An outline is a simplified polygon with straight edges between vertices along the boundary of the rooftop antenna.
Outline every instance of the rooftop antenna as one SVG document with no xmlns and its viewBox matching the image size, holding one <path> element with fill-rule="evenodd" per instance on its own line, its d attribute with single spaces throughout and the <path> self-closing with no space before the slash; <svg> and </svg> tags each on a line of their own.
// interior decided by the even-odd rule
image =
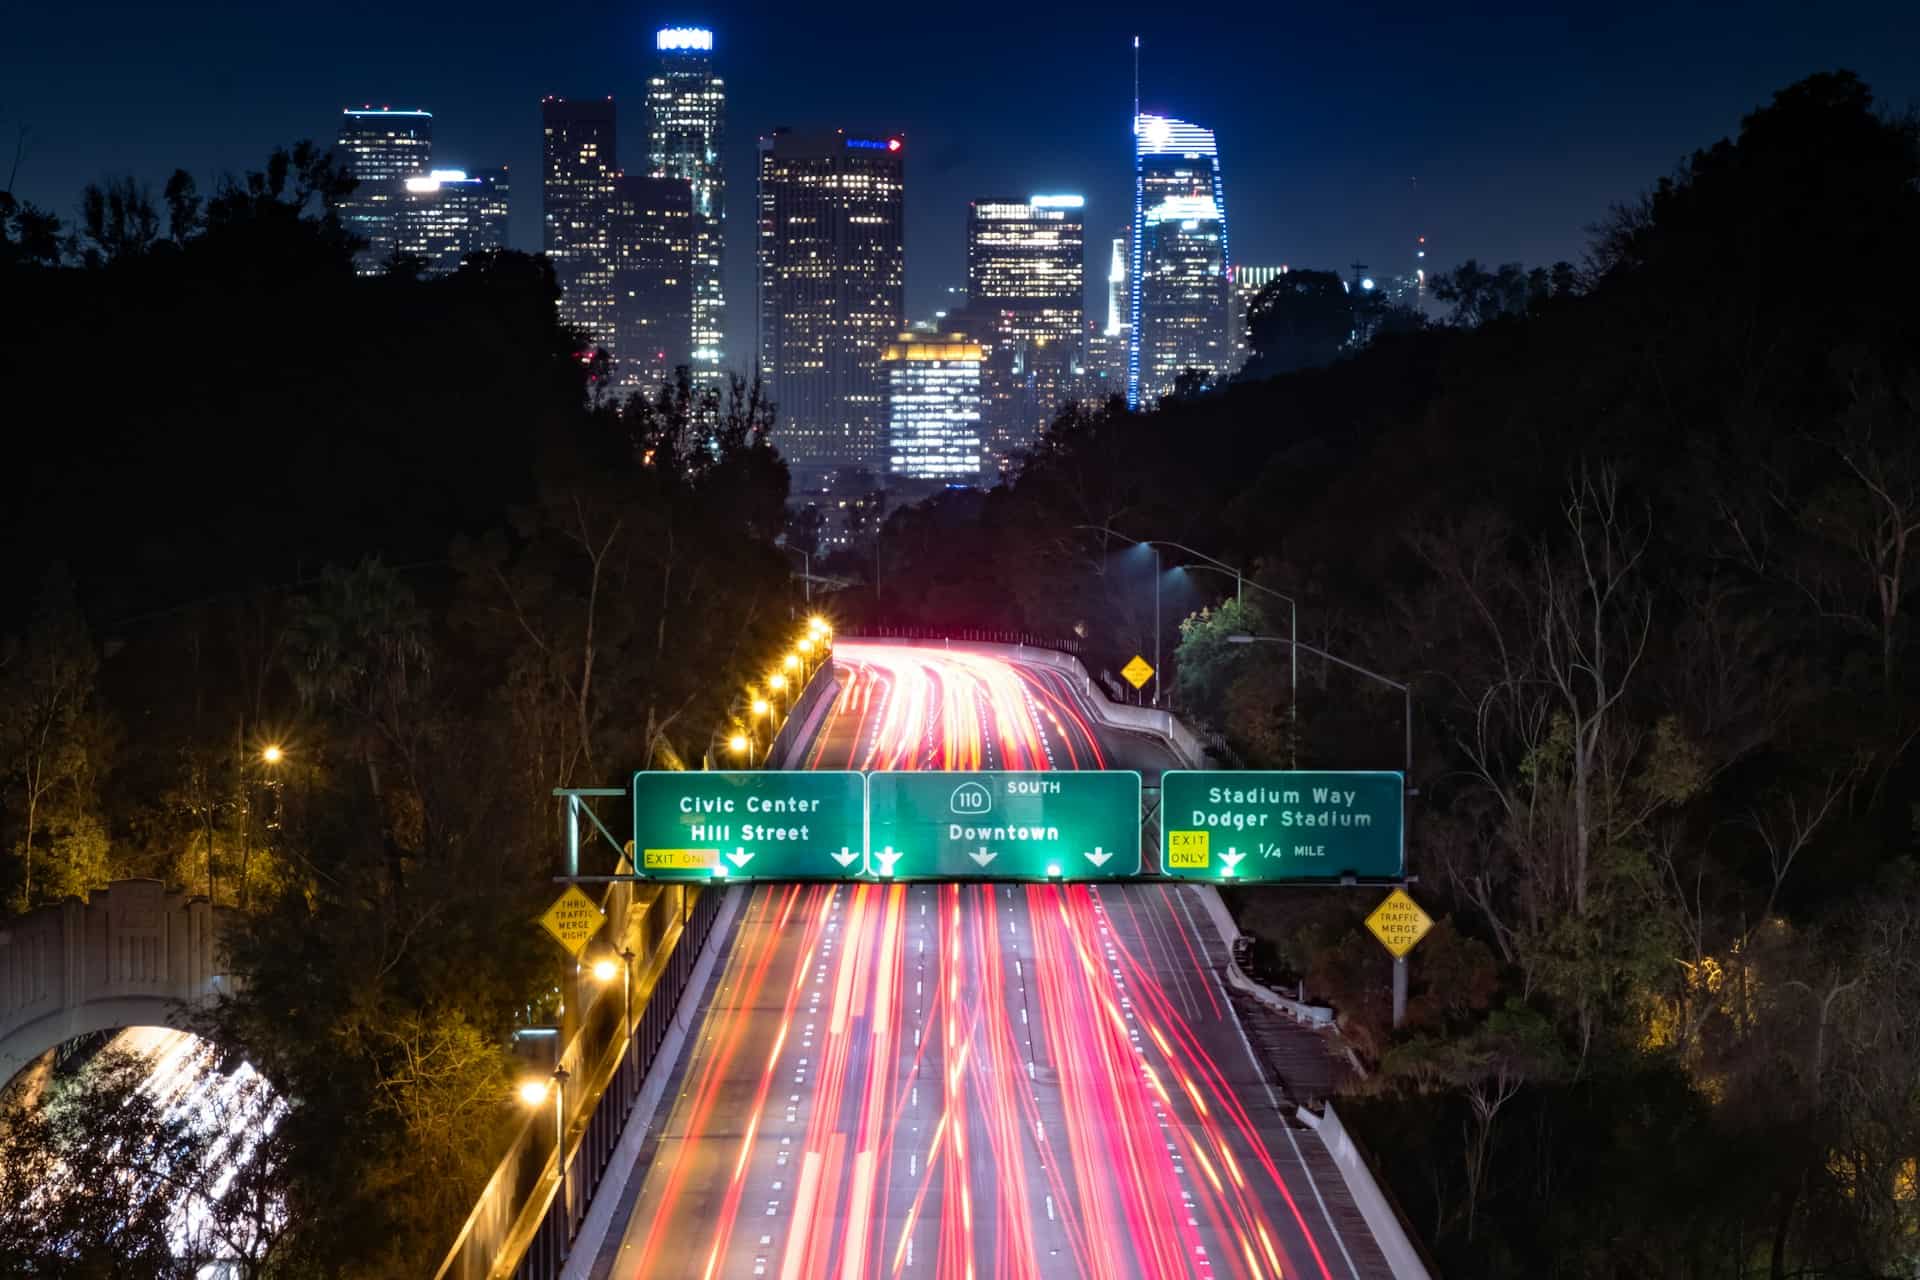
<svg viewBox="0 0 1920 1280">
<path fill-rule="evenodd" d="M 1140 111 L 1140 94 L 1139 90 L 1140 76 L 1140 37 L 1136 34 L 1133 38 L 1133 69 L 1134 73 L 1133 112 L 1134 129 L 1137 130 L 1137 122 Z"/>
</svg>

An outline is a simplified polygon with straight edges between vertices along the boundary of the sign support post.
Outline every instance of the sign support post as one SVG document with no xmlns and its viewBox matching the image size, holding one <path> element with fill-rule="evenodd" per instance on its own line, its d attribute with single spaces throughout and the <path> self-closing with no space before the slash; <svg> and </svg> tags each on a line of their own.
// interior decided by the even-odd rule
<svg viewBox="0 0 1920 1280">
<path fill-rule="evenodd" d="M 1392 1027 L 1397 1030 L 1403 1026 L 1405 1019 L 1409 980 L 1407 955 L 1394 956 L 1393 963 L 1392 998 Z"/>
</svg>

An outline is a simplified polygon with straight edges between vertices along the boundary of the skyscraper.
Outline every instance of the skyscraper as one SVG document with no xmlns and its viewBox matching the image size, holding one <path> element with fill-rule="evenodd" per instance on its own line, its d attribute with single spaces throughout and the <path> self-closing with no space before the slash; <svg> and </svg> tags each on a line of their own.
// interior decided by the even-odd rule
<svg viewBox="0 0 1920 1280">
<path fill-rule="evenodd" d="M 1074 397 L 1074 370 L 1080 355 L 1084 309 L 1084 198 L 1078 195 L 1037 195 L 1030 198 L 979 199 L 971 202 L 968 224 L 968 315 L 986 318 L 992 332 L 982 335 L 991 345 L 987 375 L 988 433 L 991 447 L 1004 466 L 1015 453 L 1031 446 L 1062 404 Z"/>
<path fill-rule="evenodd" d="M 702 28 L 663 28 L 655 34 L 660 70 L 649 81 L 649 162 L 653 175 L 681 179 L 691 189 L 693 228 L 692 331 L 691 366 L 697 380 L 716 380 L 722 367 L 724 331 L 723 249 L 724 245 L 724 181 L 721 158 L 724 126 L 725 82 L 712 72 L 713 32 Z"/>
<path fill-rule="evenodd" d="M 692 194 L 688 182 L 672 177 L 622 176 L 614 178 L 610 230 L 614 258 L 615 386 L 620 393 L 653 392 L 681 365 L 690 365 L 693 337 L 695 227 Z"/>
<path fill-rule="evenodd" d="M 432 169 L 427 174 L 397 179 L 401 192 L 396 218 L 396 247 L 400 253 L 419 258 L 430 272 L 444 273 L 456 271 L 469 253 L 506 248 L 509 192 L 508 170 L 504 167 L 471 174 L 459 169 Z"/>
<path fill-rule="evenodd" d="M 543 99 L 543 247 L 552 264 L 560 292 L 559 313 L 562 322 L 585 332 L 590 342 L 612 351 L 615 346 L 613 273 L 614 265 L 610 223 L 614 179 L 617 174 L 615 114 L 613 99 L 578 101 L 550 97 Z"/>
<path fill-rule="evenodd" d="M 817 489 L 842 466 L 881 470 L 885 447 L 886 379 L 880 365 L 881 349 L 904 327 L 903 141 L 883 134 L 838 131 L 801 134 L 780 130 L 760 140 L 758 203 L 758 321 L 761 368 L 782 415 L 777 440 L 794 473 L 796 490 Z"/>
<path fill-rule="evenodd" d="M 907 331 L 882 349 L 881 362 L 888 380 L 888 479 L 974 484 L 982 479 L 986 452 L 981 425 L 981 383 L 984 352 L 981 346 L 960 334 L 928 334 Z"/>
<path fill-rule="evenodd" d="M 1214 132 L 1183 121 L 1150 113 L 1135 116 L 1135 199 L 1130 281 L 1129 405 L 1135 407 L 1171 392 L 1183 371 L 1198 370 L 1211 379 L 1227 370 L 1229 357 L 1229 256 L 1223 187 Z"/>
<path fill-rule="evenodd" d="M 400 184 L 405 178 L 430 172 L 432 144 L 432 113 L 422 110 L 399 110 L 367 107 L 344 110 L 337 136 L 337 148 L 358 185 L 341 204 L 341 220 L 349 230 L 367 242 L 356 256 L 356 270 L 363 274 L 379 274 L 392 256 L 397 244 L 397 220 L 404 189 Z"/>
</svg>

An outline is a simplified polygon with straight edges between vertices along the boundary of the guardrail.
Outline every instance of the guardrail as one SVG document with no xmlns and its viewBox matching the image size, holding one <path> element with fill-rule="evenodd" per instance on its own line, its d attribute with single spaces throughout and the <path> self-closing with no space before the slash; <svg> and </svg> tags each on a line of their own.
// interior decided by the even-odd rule
<svg viewBox="0 0 1920 1280">
<path fill-rule="evenodd" d="M 1084 642 L 1077 638 L 1050 637 L 1018 630 L 965 628 L 953 629 L 914 625 L 856 625 L 853 629 L 836 632 L 837 637 L 853 639 L 897 639 L 964 642 L 1030 646 L 1077 654 L 1084 650 Z"/>
<path fill-rule="evenodd" d="M 686 989 L 698 955 L 711 930 L 723 891 L 670 883 L 639 885 L 619 883 L 607 886 L 600 903 L 609 916 L 605 937 L 616 953 L 623 944 L 636 952 L 629 1005 L 618 982 L 596 990 L 580 1009 L 578 1027 L 559 1059 L 567 1074 L 561 1105 L 567 1108 L 563 1134 L 544 1105 L 526 1118 L 436 1274 L 436 1280 L 551 1280 L 557 1276 Z M 576 982 L 574 1000 L 593 987 Z"/>
</svg>

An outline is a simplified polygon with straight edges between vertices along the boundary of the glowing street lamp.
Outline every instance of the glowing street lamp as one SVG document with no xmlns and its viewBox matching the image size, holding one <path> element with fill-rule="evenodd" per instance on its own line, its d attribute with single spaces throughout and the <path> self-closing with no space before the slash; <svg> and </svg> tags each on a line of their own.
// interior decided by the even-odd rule
<svg viewBox="0 0 1920 1280">
<path fill-rule="evenodd" d="M 556 1168 L 563 1200 L 565 1196 L 567 1175 L 564 1147 L 565 1120 L 564 1111 L 564 1084 L 569 1074 L 564 1067 L 556 1066 L 549 1079 L 527 1079 L 518 1086 L 517 1093 L 521 1102 L 531 1108 L 537 1108 L 544 1104 L 550 1096 L 553 1100 L 556 1129 Z"/>
<path fill-rule="evenodd" d="M 813 641 L 809 638 L 804 637 L 798 640 L 796 647 L 800 654 L 805 655 L 810 653 L 813 646 Z"/>
<path fill-rule="evenodd" d="M 752 714 L 756 717 L 761 717 L 767 715 L 770 709 L 770 704 L 766 699 L 755 697 L 751 704 Z"/>
<path fill-rule="evenodd" d="M 631 1009 L 631 967 L 635 954 L 631 949 L 623 947 L 616 958 L 603 958 L 595 962 L 591 967 L 592 976 L 603 985 L 611 982 L 617 974 L 622 978 L 623 994 L 623 1027 L 626 1035 L 630 1038 L 632 1034 Z"/>
<path fill-rule="evenodd" d="M 261 753 L 261 758 L 264 763 L 271 766 L 280 764 L 285 759 L 285 752 L 279 744 L 272 744 L 265 747 Z"/>
<path fill-rule="evenodd" d="M 801 665 L 801 661 L 798 655 L 794 654 L 790 654 L 785 656 L 783 663 L 784 668 L 788 671 L 794 671 L 799 669 Z"/>
</svg>

